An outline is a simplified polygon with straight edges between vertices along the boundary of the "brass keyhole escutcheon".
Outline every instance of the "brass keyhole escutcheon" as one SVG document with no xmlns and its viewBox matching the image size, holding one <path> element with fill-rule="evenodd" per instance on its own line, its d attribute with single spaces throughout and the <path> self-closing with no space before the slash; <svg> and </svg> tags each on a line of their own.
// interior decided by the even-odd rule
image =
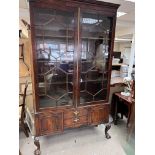
<svg viewBox="0 0 155 155">
<path fill-rule="evenodd" d="M 76 116 L 80 113 L 78 111 L 74 111 L 76 112 L 73 112 Z"/>
</svg>

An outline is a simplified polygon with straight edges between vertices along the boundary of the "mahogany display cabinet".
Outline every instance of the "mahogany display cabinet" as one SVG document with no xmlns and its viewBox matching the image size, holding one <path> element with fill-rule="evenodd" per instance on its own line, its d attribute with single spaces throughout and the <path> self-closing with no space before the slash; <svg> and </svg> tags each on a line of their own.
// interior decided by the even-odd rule
<svg viewBox="0 0 155 155">
<path fill-rule="evenodd" d="M 115 4 L 92 0 L 29 0 L 30 8 L 30 16 L 31 34 L 32 50 L 31 54 L 32 70 L 33 102 L 33 110 L 27 114 L 27 119 L 28 125 L 34 136 L 34 143 L 37 147 L 34 154 L 40 154 L 39 136 L 50 135 L 64 132 L 65 129 L 76 128 L 83 126 L 96 126 L 100 124 L 106 124 L 105 131 L 106 138 L 110 138 L 108 131 L 111 126 L 109 122 L 109 105 L 108 101 L 109 97 L 110 83 L 113 51 L 116 19 L 116 15 L 119 5 Z"/>
</svg>

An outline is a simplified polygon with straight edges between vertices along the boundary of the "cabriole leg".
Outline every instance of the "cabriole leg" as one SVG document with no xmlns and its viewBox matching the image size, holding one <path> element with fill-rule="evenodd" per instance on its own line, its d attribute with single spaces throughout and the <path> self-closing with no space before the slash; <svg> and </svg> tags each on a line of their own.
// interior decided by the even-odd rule
<svg viewBox="0 0 155 155">
<path fill-rule="evenodd" d="M 105 127 L 105 135 L 107 139 L 110 139 L 111 137 L 108 132 L 108 131 L 111 127 L 111 124 L 107 124 Z"/>
<path fill-rule="evenodd" d="M 38 137 L 34 137 L 34 143 L 37 148 L 34 152 L 34 155 L 41 155 L 40 147 L 39 138 Z"/>
</svg>

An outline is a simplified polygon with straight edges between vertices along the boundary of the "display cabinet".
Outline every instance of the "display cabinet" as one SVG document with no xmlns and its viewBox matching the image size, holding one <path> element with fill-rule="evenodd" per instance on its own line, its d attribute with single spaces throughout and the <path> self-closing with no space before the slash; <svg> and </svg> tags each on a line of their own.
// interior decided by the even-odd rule
<svg viewBox="0 0 155 155">
<path fill-rule="evenodd" d="M 48 135 L 57 133 L 61 133 L 66 129 L 71 128 L 75 128 L 83 126 L 95 126 L 102 123 L 109 123 L 109 104 L 108 102 L 110 85 L 111 70 L 112 56 L 115 32 L 116 15 L 118 4 L 107 3 L 93 0 L 59 0 L 61 1 L 53 0 L 30 0 L 30 17 L 31 31 L 32 51 L 31 55 L 32 65 L 33 102 L 34 112 L 33 114 L 35 143 L 37 147 L 36 154 L 39 154 L 40 148 L 38 137 L 44 135 Z M 106 138 L 111 138 L 107 131 L 110 129 L 110 123 L 105 128 L 105 132 Z M 28 124 L 32 124 L 30 120 Z"/>
</svg>

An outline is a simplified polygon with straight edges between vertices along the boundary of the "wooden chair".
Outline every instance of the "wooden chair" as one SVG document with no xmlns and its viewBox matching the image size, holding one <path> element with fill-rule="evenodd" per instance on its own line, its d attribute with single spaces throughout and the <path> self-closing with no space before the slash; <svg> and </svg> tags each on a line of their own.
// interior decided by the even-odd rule
<svg viewBox="0 0 155 155">
<path fill-rule="evenodd" d="M 26 117 L 25 112 L 25 106 L 26 94 L 28 86 L 28 82 L 26 80 L 24 91 L 24 93 L 20 93 L 19 96 L 23 98 L 22 99 L 21 102 L 23 103 L 19 104 L 20 111 L 19 122 L 19 126 L 23 131 L 25 133 L 26 137 L 29 137 L 28 130 L 27 132 L 27 127 L 24 121 L 25 121 L 25 115 Z"/>
</svg>

